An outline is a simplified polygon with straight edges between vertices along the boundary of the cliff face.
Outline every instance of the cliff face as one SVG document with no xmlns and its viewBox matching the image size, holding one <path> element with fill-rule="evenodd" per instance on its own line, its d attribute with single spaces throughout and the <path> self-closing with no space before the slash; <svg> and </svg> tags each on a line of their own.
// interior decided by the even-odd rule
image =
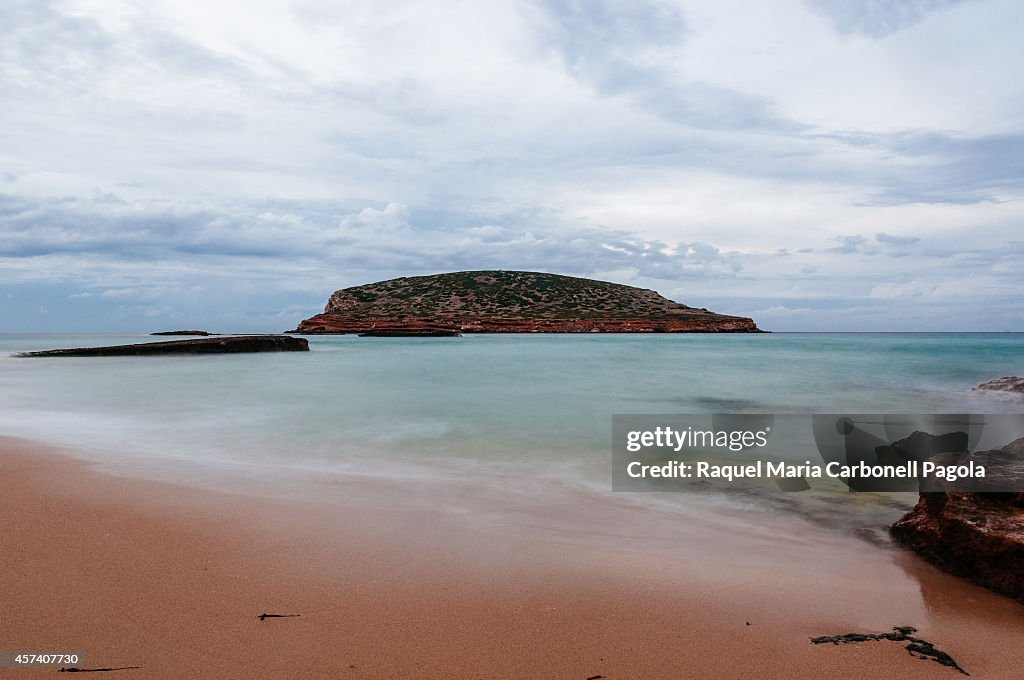
<svg viewBox="0 0 1024 680">
<path fill-rule="evenodd" d="M 379 330 L 442 329 L 476 333 L 499 332 L 760 332 L 750 318 L 723 315 L 671 301 L 651 290 L 587 279 L 534 272 L 508 271 L 469 271 L 418 277 L 405 277 L 336 291 L 330 298 L 323 313 L 302 321 L 293 333 L 354 333 Z"/>
</svg>

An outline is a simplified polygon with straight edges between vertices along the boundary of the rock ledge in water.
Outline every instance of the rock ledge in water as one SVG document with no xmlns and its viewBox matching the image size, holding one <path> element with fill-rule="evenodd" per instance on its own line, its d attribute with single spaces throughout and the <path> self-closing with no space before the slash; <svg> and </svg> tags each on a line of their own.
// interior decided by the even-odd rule
<svg viewBox="0 0 1024 680">
<path fill-rule="evenodd" d="M 219 334 L 201 330 L 176 330 L 174 331 L 164 331 L 151 333 L 152 336 L 214 336 Z"/>
<path fill-rule="evenodd" d="M 235 353 L 284 351 L 309 351 L 308 340 L 284 335 L 252 335 L 195 339 L 113 346 L 61 349 L 21 353 L 15 356 L 24 357 L 51 357 L 56 356 L 79 357 L 106 356 L 132 356 L 153 355 Z"/>
</svg>

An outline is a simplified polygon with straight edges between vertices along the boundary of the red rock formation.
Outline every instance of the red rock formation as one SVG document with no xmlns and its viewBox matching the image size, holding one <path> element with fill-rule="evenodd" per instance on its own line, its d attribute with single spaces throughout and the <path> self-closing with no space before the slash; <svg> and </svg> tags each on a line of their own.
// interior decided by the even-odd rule
<svg viewBox="0 0 1024 680">
<path fill-rule="evenodd" d="M 946 571 L 967 578 L 993 590 L 1024 602 L 1024 492 L 961 493 L 953 491 L 922 492 L 914 509 L 891 527 L 891 533 L 900 543 L 912 549 L 925 559 Z M 1024 456 L 1024 437 L 998 450 L 981 454 L 1000 457 L 1004 460 L 1020 461 Z M 935 458 L 949 458 L 950 462 L 965 454 L 943 454 Z M 1007 482 L 1005 478 L 1000 482 L 1005 489 Z"/>
<path fill-rule="evenodd" d="M 619 319 L 615 318 L 559 319 L 508 319 L 477 317 L 361 317 L 349 317 L 331 314 L 320 314 L 301 322 L 293 332 L 303 334 L 332 333 L 356 333 L 374 330 L 418 330 L 449 329 L 471 333 L 582 333 L 591 332 L 614 333 L 646 333 L 665 332 L 669 333 L 760 332 L 751 319 L 710 314 L 704 318 L 699 317 L 670 319 Z"/>
</svg>

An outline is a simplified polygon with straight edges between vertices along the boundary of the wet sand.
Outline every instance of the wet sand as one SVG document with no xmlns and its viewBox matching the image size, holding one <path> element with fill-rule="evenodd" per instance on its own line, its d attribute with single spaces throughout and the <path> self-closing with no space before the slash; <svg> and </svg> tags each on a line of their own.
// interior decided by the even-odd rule
<svg viewBox="0 0 1024 680">
<path fill-rule="evenodd" d="M 465 503 L 451 490 L 431 508 L 406 481 L 337 487 L 334 494 L 284 498 L 198 489 L 101 473 L 92 465 L 35 444 L 0 437 L 0 530 L 4 543 L 0 556 L 0 649 L 71 650 L 85 652 L 87 668 L 139 666 L 98 677 L 186 678 L 595 678 L 963 678 L 956 670 L 913 658 L 897 643 L 877 642 L 840 646 L 809 644 L 809 636 L 886 631 L 897 625 L 915 625 L 920 636 L 950 654 L 976 678 L 1020 678 L 1019 652 L 1024 646 L 1024 607 L 936 571 L 909 555 L 795 521 L 740 509 L 717 516 L 664 514 L 628 502 L 570 495 L 528 507 L 499 489 L 463 489 Z M 0 677 L 50 677 L 56 670 L 0 670 Z M 257 620 L 261 612 L 302 615 Z M 490 501 L 493 513 L 466 512 Z"/>
</svg>

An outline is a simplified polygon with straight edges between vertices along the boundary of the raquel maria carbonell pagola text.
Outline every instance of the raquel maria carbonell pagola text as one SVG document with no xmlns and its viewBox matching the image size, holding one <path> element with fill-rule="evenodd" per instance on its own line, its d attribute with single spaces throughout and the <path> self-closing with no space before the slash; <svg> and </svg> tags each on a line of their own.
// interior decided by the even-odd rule
<svg viewBox="0 0 1024 680">
<path fill-rule="evenodd" d="M 658 464 L 649 464 L 639 461 L 630 462 L 626 468 L 627 476 L 634 478 L 717 479 L 731 482 L 736 479 L 793 478 L 877 479 L 894 478 L 916 479 L 923 478 L 943 479 L 950 482 L 963 478 L 985 478 L 985 467 L 974 462 L 961 465 L 942 465 L 927 461 L 921 462 L 913 460 L 900 465 L 869 465 L 863 462 L 852 465 L 844 465 L 837 462 L 818 464 L 807 461 L 802 464 L 783 462 L 759 461 L 741 464 L 727 463 L 714 464 L 706 461 L 687 462 L 681 461 L 670 461 Z"/>
</svg>

